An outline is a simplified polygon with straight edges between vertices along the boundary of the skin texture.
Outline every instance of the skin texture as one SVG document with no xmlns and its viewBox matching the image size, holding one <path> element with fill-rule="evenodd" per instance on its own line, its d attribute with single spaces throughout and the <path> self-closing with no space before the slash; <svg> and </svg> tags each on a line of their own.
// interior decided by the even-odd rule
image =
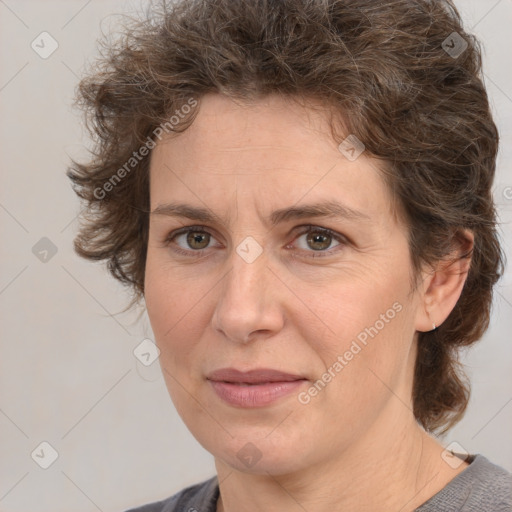
<svg viewBox="0 0 512 512">
<path fill-rule="evenodd" d="M 153 151 L 150 172 L 151 210 L 144 297 L 160 354 L 160 362 L 169 392 L 182 419 L 199 442 L 214 455 L 221 488 L 218 510 L 233 511 L 279 510 L 300 511 L 355 510 L 360 511 L 413 510 L 438 491 L 468 464 L 453 469 L 441 459 L 442 447 L 418 426 L 413 417 L 411 396 L 417 331 L 425 331 L 444 322 L 460 295 L 467 271 L 467 262 L 443 263 L 425 270 L 417 288 L 413 288 L 406 226 L 393 211 L 391 198 L 379 172 L 380 163 L 364 154 L 349 162 L 329 133 L 325 112 L 315 103 L 305 107 L 273 95 L 244 106 L 216 93 L 202 97 L 197 118 L 187 131 L 161 141 Z M 296 392 L 265 407 L 245 408 L 229 406 L 216 395 L 206 377 L 211 371 L 232 366 L 242 371 L 266 367 L 306 377 L 299 391 L 307 391 L 351 346 L 356 337 L 394 307 L 400 309 L 356 355 L 306 404 L 300 403 Z M 287 220 L 272 227 L 267 219 L 274 210 L 321 201 L 335 201 L 362 214 L 360 218 L 307 218 Z M 206 223 L 155 212 L 171 201 L 208 209 L 220 219 Z M 235 250 L 251 236 L 264 251 L 250 264 Z M 172 238 L 172 233 L 186 225 L 206 237 L 205 242 L 189 246 L 186 234 Z M 248 443 L 260 459 L 250 467 L 236 454 Z M 330 229 L 343 238 L 328 237 L 311 244 L 307 234 L 319 236 L 318 228 Z"/>
</svg>

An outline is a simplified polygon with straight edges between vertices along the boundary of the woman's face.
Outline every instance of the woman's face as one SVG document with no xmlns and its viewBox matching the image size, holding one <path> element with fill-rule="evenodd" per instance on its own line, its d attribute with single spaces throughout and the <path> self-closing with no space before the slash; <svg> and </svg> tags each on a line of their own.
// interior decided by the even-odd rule
<svg viewBox="0 0 512 512">
<path fill-rule="evenodd" d="M 378 170 L 378 162 L 345 146 L 342 152 L 330 135 L 325 114 L 273 95 L 250 106 L 241 106 L 222 96 L 213 94 L 203 97 L 197 119 L 184 133 L 161 141 L 153 151 L 150 172 L 151 211 L 145 285 L 145 298 L 170 396 L 190 431 L 218 460 L 246 472 L 282 474 L 323 463 L 364 445 L 368 450 L 412 419 L 410 398 L 415 356 L 415 337 L 422 300 L 411 288 L 411 269 L 406 228 L 393 213 L 391 198 Z M 323 210 L 337 206 L 333 215 L 320 215 Z M 210 216 L 193 216 L 196 209 Z"/>
</svg>

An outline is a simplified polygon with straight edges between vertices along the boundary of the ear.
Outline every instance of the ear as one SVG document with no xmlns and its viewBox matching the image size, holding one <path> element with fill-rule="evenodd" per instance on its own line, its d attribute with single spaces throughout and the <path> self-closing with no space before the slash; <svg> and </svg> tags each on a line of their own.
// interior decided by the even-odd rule
<svg viewBox="0 0 512 512">
<path fill-rule="evenodd" d="M 468 230 L 462 230 L 454 240 L 454 248 L 447 257 L 441 260 L 423 272 L 423 282 L 419 289 L 421 295 L 416 320 L 416 330 L 422 332 L 430 331 L 439 326 L 444 322 L 454 308 L 462 292 L 469 271 L 471 260 L 470 255 L 474 245 L 474 234 Z"/>
</svg>

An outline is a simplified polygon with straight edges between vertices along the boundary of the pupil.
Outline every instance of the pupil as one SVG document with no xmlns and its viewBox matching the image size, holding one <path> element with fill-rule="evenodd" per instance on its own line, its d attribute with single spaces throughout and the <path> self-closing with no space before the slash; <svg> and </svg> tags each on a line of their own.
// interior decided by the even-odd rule
<svg viewBox="0 0 512 512">
<path fill-rule="evenodd" d="M 208 245 L 208 242 L 206 234 L 202 234 L 197 232 L 193 232 L 188 234 L 187 240 L 190 246 L 194 248 L 198 248 L 202 249 Z M 196 243 L 200 245 L 201 246 L 199 247 L 195 246 Z M 206 239 L 206 243 L 204 243 L 205 241 Z"/>
</svg>

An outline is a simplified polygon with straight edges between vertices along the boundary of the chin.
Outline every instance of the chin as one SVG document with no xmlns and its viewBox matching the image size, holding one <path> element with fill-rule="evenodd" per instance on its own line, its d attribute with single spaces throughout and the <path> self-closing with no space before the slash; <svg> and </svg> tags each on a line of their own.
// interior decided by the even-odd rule
<svg viewBox="0 0 512 512">
<path fill-rule="evenodd" d="M 210 438 L 204 442 L 197 438 L 204 448 L 211 453 L 218 460 L 238 471 L 249 474 L 274 475 L 283 475 L 292 473 L 300 470 L 312 463 L 311 443 L 297 432 L 295 434 L 289 431 L 280 435 L 268 434 L 273 428 L 259 429 L 252 436 L 251 432 L 240 432 L 230 431 L 233 437 L 226 434 L 222 438 L 215 441 Z"/>
</svg>

